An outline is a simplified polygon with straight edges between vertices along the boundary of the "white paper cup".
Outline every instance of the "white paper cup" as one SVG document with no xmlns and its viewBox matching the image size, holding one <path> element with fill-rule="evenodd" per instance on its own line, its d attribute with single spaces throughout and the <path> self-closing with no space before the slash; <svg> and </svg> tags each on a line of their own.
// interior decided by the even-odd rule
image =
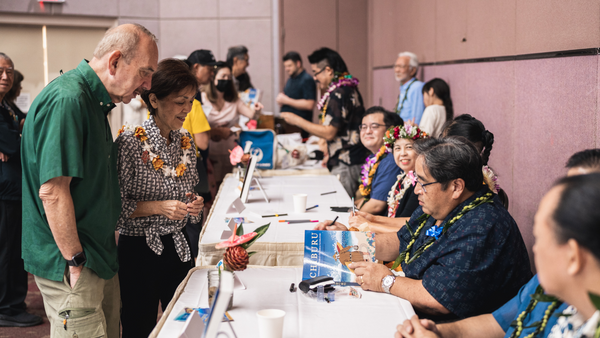
<svg viewBox="0 0 600 338">
<path fill-rule="evenodd" d="M 261 310 L 256 313 L 258 318 L 259 336 L 261 338 L 282 338 L 283 329 L 283 325 L 285 313 L 283 310 L 275 309 L 264 309 L 266 310 Z"/>
<path fill-rule="evenodd" d="M 305 213 L 306 211 L 307 194 L 294 194 L 293 197 L 294 207 L 294 211 L 297 213 Z"/>
</svg>

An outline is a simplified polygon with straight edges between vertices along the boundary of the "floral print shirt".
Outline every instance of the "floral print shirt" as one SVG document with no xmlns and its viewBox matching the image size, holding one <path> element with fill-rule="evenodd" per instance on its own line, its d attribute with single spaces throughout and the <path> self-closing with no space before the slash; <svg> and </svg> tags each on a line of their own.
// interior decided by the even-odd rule
<svg viewBox="0 0 600 338">
<path fill-rule="evenodd" d="M 186 193 L 193 192 L 198 182 L 198 178 L 194 156 L 186 156 L 187 152 L 183 150 L 182 146 L 196 148 L 188 132 L 183 129 L 171 131 L 169 135 L 171 142 L 167 145 L 167 140 L 162 136 L 152 116 L 142 124 L 148 140 L 144 143 L 136 132 L 126 131 L 119 135 L 116 141 L 118 148 L 118 174 L 120 183 L 122 210 L 117 223 L 117 228 L 120 234 L 130 236 L 145 236 L 147 244 L 157 255 L 161 255 L 164 248 L 160 236 L 172 234 L 178 256 L 184 263 L 191 259 L 190 249 L 184 235 L 181 230 L 190 218 L 193 223 L 198 223 L 200 217 L 188 215 L 182 220 L 172 220 L 162 215 L 155 215 L 143 217 L 129 218 L 137 208 L 137 201 L 155 201 L 178 200 L 188 204 Z M 158 155 L 163 162 L 162 167 L 158 171 L 154 167 L 152 159 L 148 157 L 148 152 Z M 176 167 L 182 168 L 181 164 L 185 165 L 185 170 L 181 176 L 173 172 Z"/>
</svg>

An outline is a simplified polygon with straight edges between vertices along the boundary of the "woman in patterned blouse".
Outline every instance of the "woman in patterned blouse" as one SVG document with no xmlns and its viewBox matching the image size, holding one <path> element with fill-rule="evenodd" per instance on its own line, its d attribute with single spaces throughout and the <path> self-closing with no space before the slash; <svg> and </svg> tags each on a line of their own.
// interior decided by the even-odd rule
<svg viewBox="0 0 600 338">
<path fill-rule="evenodd" d="M 160 62 L 152 78 L 152 88 L 141 94 L 152 116 L 140 127 L 123 127 L 116 142 L 119 148 L 118 167 L 121 195 L 122 211 L 116 226 L 120 234 L 118 248 L 120 269 L 119 274 L 122 303 L 121 321 L 123 328 L 123 337 L 147 337 L 155 326 L 159 300 L 164 311 L 177 287 L 192 266 L 192 259 L 184 227 L 188 219 L 197 224 L 204 200 L 192 193 L 198 181 L 193 139 L 181 126 L 190 110 L 198 87 L 197 81 L 185 63 L 178 60 L 168 59 Z"/>
</svg>

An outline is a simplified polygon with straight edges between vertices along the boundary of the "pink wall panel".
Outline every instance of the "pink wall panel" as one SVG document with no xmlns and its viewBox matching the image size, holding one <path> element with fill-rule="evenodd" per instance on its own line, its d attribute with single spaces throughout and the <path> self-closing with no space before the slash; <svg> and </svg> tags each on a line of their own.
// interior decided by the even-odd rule
<svg viewBox="0 0 600 338">
<path fill-rule="evenodd" d="M 424 67 L 422 77 L 424 81 L 428 81 L 436 77 L 441 78 L 447 82 L 451 89 L 451 92 L 455 114 L 459 115 L 467 112 L 468 104 L 467 95 L 468 91 L 468 87 L 466 70 L 468 66 L 464 64 L 454 64 L 452 65 L 438 66 Z M 430 75 L 432 69 L 434 73 Z"/>
<path fill-rule="evenodd" d="M 385 108 L 390 111 L 394 111 L 399 93 L 399 82 L 395 81 L 393 69 L 387 68 L 373 71 L 372 96 L 371 106 L 377 105 Z"/>
<path fill-rule="evenodd" d="M 437 1 L 435 7 L 435 13 L 431 12 L 430 17 L 434 17 L 436 22 L 435 25 L 436 29 L 435 34 L 435 61 L 463 59 L 468 57 L 467 48 L 467 42 L 462 42 L 463 38 L 467 38 L 467 8 L 468 0 L 445 0 L 443 1 Z M 423 38 L 428 38 L 417 29 L 414 34 L 419 34 Z"/>
<path fill-rule="evenodd" d="M 359 88 L 366 105 L 370 95 L 369 90 L 370 86 L 368 77 L 367 44 L 368 33 L 367 26 L 367 0 L 343 0 L 343 4 L 338 7 L 339 13 L 338 32 L 338 51 L 344 60 L 351 74 L 360 80 Z"/>
<path fill-rule="evenodd" d="M 600 2 L 596 0 L 529 0 L 518 2 L 516 10 L 516 53 L 521 54 L 595 47 L 600 46 Z"/>
<path fill-rule="evenodd" d="M 438 24 L 434 15 L 434 8 L 436 8 L 436 0 L 422 0 L 418 1 L 408 0 L 402 0 L 397 2 L 395 15 L 397 20 L 397 30 L 395 39 L 391 39 L 388 41 L 395 41 L 395 47 L 396 51 L 391 60 L 387 60 L 387 65 L 393 64 L 396 60 L 396 56 L 399 52 L 410 51 L 418 55 L 420 62 L 430 62 L 435 60 L 436 46 L 436 28 Z"/>
<path fill-rule="evenodd" d="M 393 64 L 398 53 L 396 49 L 395 41 L 398 37 L 399 33 L 397 12 L 402 9 L 396 9 L 398 1 L 394 0 L 378 0 L 371 2 L 373 15 L 372 26 L 370 29 L 369 36 L 372 46 L 372 65 L 376 67 L 383 66 L 387 66 Z"/>
<path fill-rule="evenodd" d="M 467 48 L 468 58 L 474 58 L 495 56 L 512 55 L 515 53 L 516 6 L 516 0 L 505 0 L 501 1 L 493 0 L 469 0 L 467 9 L 468 13 L 467 22 L 467 40 L 466 44 Z"/>
<path fill-rule="evenodd" d="M 515 79 L 514 146 L 513 164 L 514 168 L 514 195 L 511 213 L 521 227 L 523 236 L 530 248 L 533 242 L 533 237 L 530 231 L 537 206 L 542 196 L 548 189 L 552 182 L 566 173 L 564 166 L 568 157 L 577 151 L 596 146 L 594 121 L 598 118 L 598 56 L 523 61 L 515 63 L 515 74 L 519 74 Z"/>
<path fill-rule="evenodd" d="M 513 165 L 512 156 L 514 149 L 513 139 L 514 117 L 514 97 L 515 91 L 514 62 L 506 62 L 484 63 L 473 64 L 466 67 L 467 81 L 468 86 L 466 99 L 468 103 L 468 108 L 466 112 L 482 121 L 488 130 L 494 134 L 494 141 L 489 164 L 498 176 L 500 185 L 507 193 L 511 202 L 514 202 L 513 184 Z"/>
</svg>

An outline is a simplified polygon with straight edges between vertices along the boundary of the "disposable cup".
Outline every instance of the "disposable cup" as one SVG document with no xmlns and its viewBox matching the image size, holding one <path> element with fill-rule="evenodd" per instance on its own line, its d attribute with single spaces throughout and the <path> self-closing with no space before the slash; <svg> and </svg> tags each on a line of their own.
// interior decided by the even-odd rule
<svg viewBox="0 0 600 338">
<path fill-rule="evenodd" d="M 285 313 L 283 310 L 275 309 L 265 309 L 257 312 L 259 331 L 259 338 L 281 338 L 283 331 L 283 325 Z"/>
<path fill-rule="evenodd" d="M 305 213 L 306 211 L 307 194 L 294 194 L 293 197 L 294 207 L 294 211 L 297 213 Z"/>
</svg>

